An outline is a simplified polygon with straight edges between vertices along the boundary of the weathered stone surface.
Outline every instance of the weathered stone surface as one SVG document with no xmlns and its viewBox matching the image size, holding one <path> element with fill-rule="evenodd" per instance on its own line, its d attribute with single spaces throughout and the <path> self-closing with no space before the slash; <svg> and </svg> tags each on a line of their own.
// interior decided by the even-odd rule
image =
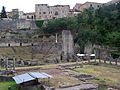
<svg viewBox="0 0 120 90">
<path fill-rule="evenodd" d="M 62 35 L 63 46 L 62 44 L 63 57 L 64 59 L 68 59 L 72 58 L 73 53 L 74 55 L 74 51 L 73 44 L 74 46 L 73 42 L 73 38 L 70 31 L 68 30 L 63 30 Z"/>
</svg>

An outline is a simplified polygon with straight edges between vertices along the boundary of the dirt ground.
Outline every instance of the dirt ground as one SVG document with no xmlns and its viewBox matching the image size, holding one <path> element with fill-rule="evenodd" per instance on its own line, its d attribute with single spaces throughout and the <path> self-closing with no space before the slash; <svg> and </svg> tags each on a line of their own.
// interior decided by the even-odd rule
<svg viewBox="0 0 120 90">
<path fill-rule="evenodd" d="M 61 65 L 62 64 L 47 65 L 31 67 L 25 67 L 19 68 L 16 70 L 17 74 L 21 74 L 29 72 L 44 72 L 49 74 L 53 76 L 53 78 L 49 79 L 49 83 L 48 80 L 43 80 L 45 81 L 39 80 L 41 81 L 46 85 L 51 86 L 57 88 L 73 87 L 81 85 L 85 83 L 98 84 L 102 84 L 110 86 L 111 84 L 115 86 L 118 85 L 119 85 L 119 70 L 120 70 L 119 68 L 114 66 L 114 67 L 110 65 L 111 66 L 97 65 L 99 66 L 91 65 L 83 65 L 83 67 L 80 67 L 80 64 L 72 63 L 68 63 Z M 97 78 L 90 80 L 86 80 L 86 82 L 78 79 L 79 78 L 75 78 L 74 76 L 82 74 L 85 74 L 83 73 L 95 76 Z M 104 90 L 103 89 L 100 89 L 100 90 Z M 106 90 L 108 89 L 104 89 L 105 90 Z M 115 81 L 116 79 L 116 83 Z"/>
<path fill-rule="evenodd" d="M 61 69 L 57 67 L 58 68 L 33 68 L 27 69 L 29 68 L 25 69 L 20 69 L 16 70 L 16 72 L 18 75 L 21 74 L 29 72 L 44 72 L 49 74 L 53 76 L 53 78 L 49 79 L 49 84 L 48 81 L 43 83 L 50 86 L 54 86 L 55 88 L 64 87 L 78 85 L 82 83 L 81 81 L 75 78 L 70 76 L 69 73 L 68 71 L 67 73 L 67 71 L 63 69 L 61 71 Z M 46 81 L 45 79 L 44 81 Z"/>
</svg>

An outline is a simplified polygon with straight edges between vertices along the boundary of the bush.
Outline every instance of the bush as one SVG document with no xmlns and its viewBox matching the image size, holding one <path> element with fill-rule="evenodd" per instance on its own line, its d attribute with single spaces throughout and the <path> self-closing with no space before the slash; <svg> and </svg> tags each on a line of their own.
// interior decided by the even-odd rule
<svg viewBox="0 0 120 90">
<path fill-rule="evenodd" d="M 44 22 L 43 20 L 36 20 L 35 22 L 37 26 L 37 27 L 41 28 Z"/>
</svg>

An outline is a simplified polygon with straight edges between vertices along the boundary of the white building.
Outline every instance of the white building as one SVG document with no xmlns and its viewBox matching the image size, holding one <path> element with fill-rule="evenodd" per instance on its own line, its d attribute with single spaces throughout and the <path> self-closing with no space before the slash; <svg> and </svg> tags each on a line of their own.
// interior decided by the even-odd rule
<svg viewBox="0 0 120 90">
<path fill-rule="evenodd" d="M 108 5 L 120 2 L 120 0 L 112 0 L 108 2 L 103 5 Z"/>
<path fill-rule="evenodd" d="M 35 12 L 31 12 L 29 13 L 25 13 L 26 19 L 27 20 L 34 20 L 35 18 Z"/>
<path fill-rule="evenodd" d="M 70 6 L 68 5 L 61 5 L 49 6 L 46 4 L 36 4 L 35 7 L 35 15 L 37 20 L 43 20 L 52 19 L 59 18 L 68 17 L 69 16 Z"/>
<path fill-rule="evenodd" d="M 19 11 L 19 19 L 26 19 L 26 16 L 24 12 L 23 11 Z"/>
</svg>

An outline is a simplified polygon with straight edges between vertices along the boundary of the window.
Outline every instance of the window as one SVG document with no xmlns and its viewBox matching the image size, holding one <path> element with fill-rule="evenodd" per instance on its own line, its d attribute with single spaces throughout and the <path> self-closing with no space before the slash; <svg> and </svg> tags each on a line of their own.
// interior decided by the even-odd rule
<svg viewBox="0 0 120 90">
<path fill-rule="evenodd" d="M 38 13 L 41 14 L 41 12 Z"/>
<path fill-rule="evenodd" d="M 46 12 L 43 12 L 43 14 L 46 14 Z"/>
<path fill-rule="evenodd" d="M 56 10 L 55 15 L 58 15 L 58 12 Z"/>
<path fill-rule="evenodd" d="M 56 17 L 53 17 L 53 19 L 56 19 Z"/>
<path fill-rule="evenodd" d="M 90 4 L 90 7 L 92 7 L 92 4 Z"/>
<path fill-rule="evenodd" d="M 30 17 L 33 19 L 34 19 L 34 16 Z"/>
<path fill-rule="evenodd" d="M 27 19 L 29 19 L 29 16 L 27 16 Z"/>
<path fill-rule="evenodd" d="M 98 4 L 97 7 L 100 7 Z"/>
</svg>

